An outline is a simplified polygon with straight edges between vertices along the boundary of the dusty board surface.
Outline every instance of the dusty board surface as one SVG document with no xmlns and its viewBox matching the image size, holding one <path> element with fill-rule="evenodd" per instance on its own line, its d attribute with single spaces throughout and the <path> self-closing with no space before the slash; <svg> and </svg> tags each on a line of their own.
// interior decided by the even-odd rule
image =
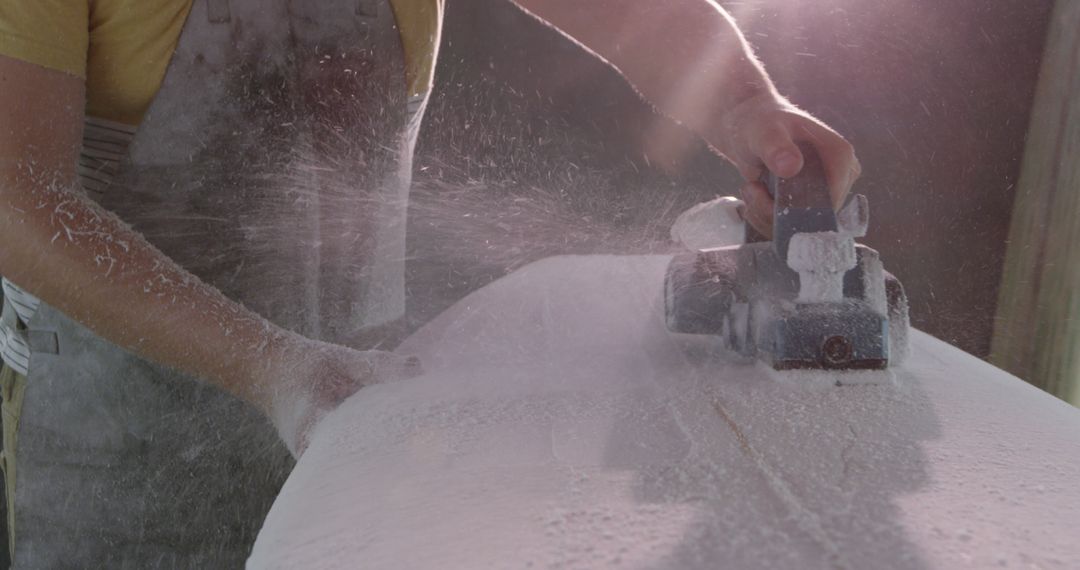
<svg viewBox="0 0 1080 570">
<path fill-rule="evenodd" d="M 661 290 L 667 257 L 587 257 L 556 257 L 529 266 L 464 299 L 408 340 L 399 350 L 423 357 L 428 371 L 422 378 L 364 389 L 325 419 L 270 512 L 247 565 L 255 568 L 1080 568 L 1080 412 L 991 366 L 921 333 L 913 333 L 911 357 L 889 384 L 834 387 L 817 382 L 779 380 L 760 366 L 731 364 L 692 350 L 664 329 Z"/>
</svg>

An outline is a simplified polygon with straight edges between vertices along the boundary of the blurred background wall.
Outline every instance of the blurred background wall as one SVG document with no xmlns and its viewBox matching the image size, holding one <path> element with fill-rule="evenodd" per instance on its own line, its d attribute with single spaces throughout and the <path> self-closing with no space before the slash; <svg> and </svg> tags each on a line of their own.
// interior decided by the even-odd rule
<svg viewBox="0 0 1080 570">
<path fill-rule="evenodd" d="M 865 168 L 856 190 L 870 197 L 872 220 L 866 243 L 882 252 L 886 265 L 907 287 L 914 325 L 982 358 L 988 355 L 1010 217 L 1052 1 L 1048 0 L 758 0 L 721 3 L 734 15 L 782 92 L 852 140 Z M 450 0 L 435 94 L 420 145 L 418 183 L 413 206 L 410 269 L 413 320 L 420 323 L 466 293 L 530 260 L 558 253 L 631 253 L 667 250 L 667 226 L 682 209 L 704 199 L 737 192 L 739 176 L 689 134 L 655 115 L 612 70 L 504 0 Z"/>
<path fill-rule="evenodd" d="M 1028 138 L 1011 220 L 990 362 L 1080 407 L 1080 256 L 1076 253 L 1080 238 L 1080 113 L 1080 2 L 1061 0 L 1056 3 L 1047 39 L 1028 134 Z"/>
</svg>

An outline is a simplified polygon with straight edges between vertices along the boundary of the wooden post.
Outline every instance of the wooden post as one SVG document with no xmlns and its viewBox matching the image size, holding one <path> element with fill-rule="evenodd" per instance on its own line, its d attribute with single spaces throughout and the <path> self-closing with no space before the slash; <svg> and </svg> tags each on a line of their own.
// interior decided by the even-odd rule
<svg viewBox="0 0 1080 570">
<path fill-rule="evenodd" d="M 1051 19 L 1013 212 L 990 361 L 1041 388 L 1080 407 L 1080 1 L 1058 0 Z"/>
</svg>

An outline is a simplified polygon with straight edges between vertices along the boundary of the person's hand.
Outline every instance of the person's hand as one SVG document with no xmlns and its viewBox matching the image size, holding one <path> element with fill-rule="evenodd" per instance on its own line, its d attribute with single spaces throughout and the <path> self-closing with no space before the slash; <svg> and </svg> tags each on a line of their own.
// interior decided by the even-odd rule
<svg viewBox="0 0 1080 570">
<path fill-rule="evenodd" d="M 409 378 L 422 374 L 422 367 L 418 358 L 401 356 L 385 351 L 360 351 L 341 346 L 295 336 L 271 363 L 262 382 L 265 388 L 267 412 L 293 457 L 299 457 L 307 447 L 311 431 L 324 416 L 361 388 L 374 384 Z"/>
<path fill-rule="evenodd" d="M 746 206 L 744 213 L 747 221 L 766 237 L 772 237 L 773 201 L 763 184 L 758 181 L 766 168 L 782 178 L 793 177 L 803 168 L 803 158 L 795 142 L 804 141 L 811 143 L 817 150 L 823 162 L 834 209 L 840 209 L 853 184 L 861 174 L 861 166 L 850 143 L 827 125 L 773 93 L 765 93 L 742 102 L 726 113 L 713 133 L 703 133 L 704 138 L 736 166 L 746 183 L 740 190 Z"/>
</svg>

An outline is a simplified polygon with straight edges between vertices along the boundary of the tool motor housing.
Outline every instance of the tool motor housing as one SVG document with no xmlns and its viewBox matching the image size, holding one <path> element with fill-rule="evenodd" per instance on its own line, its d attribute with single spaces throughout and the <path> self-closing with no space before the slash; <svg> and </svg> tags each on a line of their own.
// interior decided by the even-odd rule
<svg viewBox="0 0 1080 570">
<path fill-rule="evenodd" d="M 799 274 L 780 261 L 770 241 L 675 255 L 670 265 L 665 282 L 665 313 L 669 330 L 677 333 L 718 336 L 730 350 L 748 358 L 760 358 L 778 370 L 807 369 L 848 370 L 887 368 L 893 354 L 890 337 L 902 342 L 906 334 L 894 334 L 890 327 L 907 327 L 907 304 L 900 283 L 883 269 L 878 252 L 861 244 L 855 244 L 856 265 L 843 275 L 843 298 L 840 302 L 806 303 L 798 301 L 800 287 Z"/>
</svg>

